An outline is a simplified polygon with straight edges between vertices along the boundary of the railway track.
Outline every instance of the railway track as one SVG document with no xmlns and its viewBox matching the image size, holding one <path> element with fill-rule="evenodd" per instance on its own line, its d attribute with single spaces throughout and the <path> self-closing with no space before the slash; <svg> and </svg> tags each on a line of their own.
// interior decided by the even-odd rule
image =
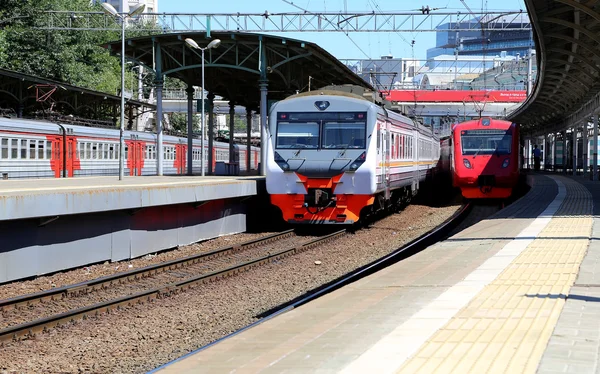
<svg viewBox="0 0 600 374">
<path fill-rule="evenodd" d="M 278 316 L 333 291 L 367 276 L 403 259 L 426 248 L 431 245 L 445 238 L 459 225 L 465 220 L 472 215 L 473 204 L 467 203 L 462 206 L 456 213 L 442 224 L 421 236 L 409 242 L 387 255 L 371 263 L 361 267 L 329 283 L 311 291 L 289 302 L 272 309 L 258 316 L 259 319 L 255 322 L 218 339 L 193 351 L 188 353 L 186 356 L 195 354 L 232 337 L 246 330 Z M 149 373 L 155 373 L 168 366 L 172 361 L 152 369 Z"/>
<path fill-rule="evenodd" d="M 81 319 L 109 312 L 119 307 L 148 302 L 158 298 L 167 297 L 200 284 L 204 284 L 235 275 L 251 269 L 304 251 L 338 238 L 345 234 L 347 230 L 341 230 L 309 240 L 295 235 L 294 230 L 288 230 L 283 232 L 271 235 L 247 242 L 180 259 L 158 264 L 73 285 L 4 300 L 0 300 L 0 310 L 3 324 L 8 326 L 0 330 L 0 343 L 34 336 L 43 331 Z M 41 318 L 15 323 L 13 319 L 23 319 L 24 312 L 33 310 L 37 307 L 50 305 L 58 301 L 76 300 L 83 296 L 120 287 L 145 280 L 149 284 L 143 291 L 112 297 L 108 300 L 91 304 L 87 304 Z"/>
</svg>

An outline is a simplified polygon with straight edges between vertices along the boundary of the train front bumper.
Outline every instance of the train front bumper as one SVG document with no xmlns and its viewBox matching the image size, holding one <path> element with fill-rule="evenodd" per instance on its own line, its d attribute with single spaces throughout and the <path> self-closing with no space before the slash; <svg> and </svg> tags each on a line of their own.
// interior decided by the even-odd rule
<svg viewBox="0 0 600 374">
<path fill-rule="evenodd" d="M 334 200 L 328 207 L 310 207 L 305 204 L 306 199 L 304 194 L 271 194 L 271 203 L 276 206 L 281 210 L 284 220 L 289 223 L 296 224 L 355 224 L 360 218 L 361 209 L 374 203 L 374 197 L 371 195 L 348 195 L 342 194 L 334 196 Z"/>
</svg>

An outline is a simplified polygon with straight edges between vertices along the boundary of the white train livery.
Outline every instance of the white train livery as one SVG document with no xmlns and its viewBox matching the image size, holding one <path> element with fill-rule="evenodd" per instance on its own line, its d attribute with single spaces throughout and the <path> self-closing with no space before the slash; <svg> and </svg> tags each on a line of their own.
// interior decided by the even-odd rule
<svg viewBox="0 0 600 374">
<path fill-rule="evenodd" d="M 295 95 L 273 105 L 269 116 L 266 174 L 266 184 L 272 203 L 282 211 L 283 219 L 291 223 L 330 223 L 351 224 L 357 222 L 363 216 L 378 210 L 397 206 L 406 202 L 418 191 L 419 185 L 436 166 L 440 155 L 440 142 L 429 127 L 423 126 L 404 116 L 388 110 L 358 95 L 330 90 L 321 90 Z"/>
</svg>

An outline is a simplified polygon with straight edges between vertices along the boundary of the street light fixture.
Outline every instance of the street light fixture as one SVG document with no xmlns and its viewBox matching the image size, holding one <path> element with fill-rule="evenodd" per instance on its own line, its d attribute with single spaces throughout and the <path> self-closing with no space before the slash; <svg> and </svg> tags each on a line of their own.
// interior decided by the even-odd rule
<svg viewBox="0 0 600 374">
<path fill-rule="evenodd" d="M 204 72 L 204 51 L 207 49 L 216 48 L 220 45 L 221 41 L 220 39 L 214 39 L 204 48 L 200 47 L 192 38 L 186 38 L 185 41 L 188 46 L 192 48 L 201 50 L 201 82 L 203 94 L 201 100 L 201 152 L 200 156 L 201 168 L 201 176 L 205 176 L 204 155 L 205 120 L 205 110 L 204 95 L 205 91 Z M 188 130 L 188 175 L 192 175 L 192 136 L 191 131 Z"/>
<path fill-rule="evenodd" d="M 122 180 L 124 176 L 124 160 L 125 156 L 124 143 L 124 123 L 125 101 L 124 93 L 125 89 L 125 19 L 128 17 L 133 17 L 143 12 L 145 8 L 145 4 L 139 4 L 131 8 L 128 13 L 119 13 L 110 3 L 102 3 L 101 5 L 105 13 L 119 18 L 121 20 L 122 30 L 121 36 L 122 40 L 121 51 L 121 98 L 120 121 L 119 150 L 119 180 Z"/>
</svg>

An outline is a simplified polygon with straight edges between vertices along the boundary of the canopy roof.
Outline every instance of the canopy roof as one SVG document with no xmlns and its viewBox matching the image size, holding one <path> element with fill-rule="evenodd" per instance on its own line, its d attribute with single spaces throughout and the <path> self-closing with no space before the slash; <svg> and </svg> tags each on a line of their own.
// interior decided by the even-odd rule
<svg viewBox="0 0 600 374">
<path fill-rule="evenodd" d="M 165 75 L 181 79 L 189 85 L 202 86 L 201 51 L 189 47 L 185 42 L 185 38 L 192 38 L 201 47 L 206 47 L 211 40 L 220 39 L 222 44 L 217 48 L 205 50 L 205 89 L 214 94 L 222 96 L 236 104 L 255 109 L 259 108 L 260 98 L 259 83 L 263 82 L 268 84 L 268 100 L 279 100 L 296 93 L 332 84 L 353 84 L 372 89 L 371 85 L 366 82 L 333 56 L 315 44 L 284 37 L 250 33 L 212 32 L 208 38 L 206 33 L 193 33 L 189 32 L 156 35 L 127 39 L 125 51 L 126 58 L 135 60 Z M 104 45 L 114 54 L 121 54 L 121 40 Z"/>
<path fill-rule="evenodd" d="M 510 116 L 511 120 L 521 123 L 525 132 L 536 135 L 558 131 L 589 119 L 590 115 L 597 110 L 600 99 L 600 1 L 594 0 L 583 2 L 572 0 L 524 0 L 535 31 L 538 68 L 538 77 L 532 93 L 523 105 Z"/>
</svg>

